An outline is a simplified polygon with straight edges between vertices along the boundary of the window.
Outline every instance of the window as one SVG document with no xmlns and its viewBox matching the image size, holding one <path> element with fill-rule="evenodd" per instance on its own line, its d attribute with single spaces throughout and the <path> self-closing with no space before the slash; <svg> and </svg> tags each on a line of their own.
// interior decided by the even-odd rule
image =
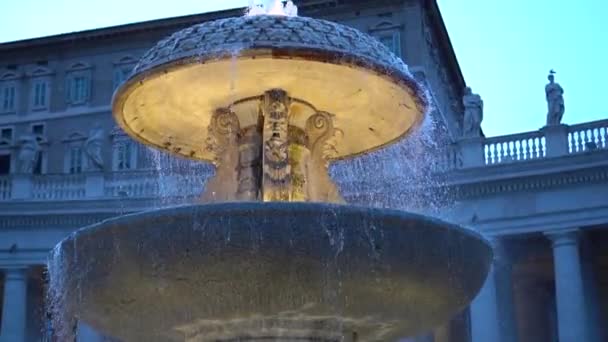
<svg viewBox="0 0 608 342">
<path fill-rule="evenodd" d="M 68 88 L 68 98 L 70 103 L 74 104 L 83 103 L 88 100 L 88 79 L 84 76 L 76 76 L 71 79 Z"/>
<path fill-rule="evenodd" d="M 20 74 L 15 71 L 9 71 L 0 75 L 0 112 L 5 113 L 9 113 L 16 112 L 18 108 L 19 104 L 19 93 L 18 88 L 19 84 Z"/>
<path fill-rule="evenodd" d="M 115 127 L 111 133 L 113 153 L 112 158 L 112 166 L 114 171 L 122 171 L 133 170 L 137 168 L 138 150 L 138 145 L 132 140 L 119 128 Z"/>
<path fill-rule="evenodd" d="M 132 157 L 133 143 L 129 141 L 124 141 L 117 144 L 115 148 L 116 148 L 116 165 L 115 169 L 119 171 L 128 170 L 132 170 Z"/>
<path fill-rule="evenodd" d="M 30 108 L 34 110 L 45 110 L 49 107 L 51 92 L 51 81 L 54 74 L 53 70 L 47 67 L 48 63 L 47 61 L 39 61 L 28 74 L 31 79 L 31 83 L 32 87 L 30 91 Z"/>
<path fill-rule="evenodd" d="M 13 138 L 13 132 L 12 128 L 3 128 L 1 129 L 0 130 L 0 142 L 3 141 L 5 141 L 12 142 Z"/>
<path fill-rule="evenodd" d="M 127 79 L 131 72 L 132 68 L 131 66 L 118 66 L 114 71 L 114 76 L 113 87 L 114 91 L 116 89 Z"/>
<path fill-rule="evenodd" d="M 2 111 L 5 112 L 11 112 L 15 110 L 16 98 L 16 86 L 13 84 L 6 84 L 2 89 L 1 95 L 2 97 Z"/>
<path fill-rule="evenodd" d="M 71 174 L 75 174 L 82 173 L 86 167 L 86 157 L 84 147 L 87 137 L 79 131 L 73 131 L 61 140 L 64 144 L 64 173 Z"/>
<path fill-rule="evenodd" d="M 69 165 L 68 172 L 71 174 L 81 173 L 83 169 L 83 152 L 82 147 L 78 146 L 72 146 L 70 147 L 69 158 Z"/>
<path fill-rule="evenodd" d="M 392 52 L 399 57 L 403 56 L 402 55 L 401 50 L 401 37 L 400 33 L 403 28 L 403 26 L 399 24 L 391 22 L 390 19 L 383 18 L 382 21 L 370 28 L 370 33 L 384 45 Z"/>
<path fill-rule="evenodd" d="M 80 62 L 72 65 L 68 70 L 66 78 L 66 102 L 71 105 L 81 105 L 85 104 L 89 101 L 91 93 L 90 90 L 91 81 L 92 77 L 91 68 L 88 64 Z"/>
<path fill-rule="evenodd" d="M 0 175 L 6 175 L 10 173 L 11 165 L 11 154 L 0 154 Z"/>
<path fill-rule="evenodd" d="M 389 48 L 389 50 L 395 54 L 400 57 L 401 55 L 399 40 L 399 36 L 398 32 L 385 32 L 387 33 L 382 33 L 377 35 L 376 38 L 384 45 Z"/>
<path fill-rule="evenodd" d="M 44 134 L 44 124 L 35 124 L 31 126 L 32 130 L 32 134 L 36 135 L 37 136 L 43 136 Z"/>
<path fill-rule="evenodd" d="M 33 99 L 33 107 L 36 109 L 45 108 L 47 107 L 48 89 L 48 82 L 45 80 L 34 80 Z"/>
</svg>

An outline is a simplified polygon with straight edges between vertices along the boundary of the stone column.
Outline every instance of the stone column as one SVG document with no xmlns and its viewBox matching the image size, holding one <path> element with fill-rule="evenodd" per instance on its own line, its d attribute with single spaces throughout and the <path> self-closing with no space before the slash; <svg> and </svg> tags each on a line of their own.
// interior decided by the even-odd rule
<svg viewBox="0 0 608 342">
<path fill-rule="evenodd" d="M 493 265 L 482 289 L 470 306 L 471 318 L 471 332 L 472 342 L 500 341 L 500 324 L 498 314 L 498 305 L 497 290 L 495 272 L 495 265 Z"/>
<path fill-rule="evenodd" d="M 576 229 L 564 231 L 547 233 L 552 242 L 554 262 L 554 273 L 557 304 L 558 332 L 560 342 L 569 342 L 590 341 L 587 323 L 587 315 L 585 301 L 584 284 L 582 274 L 581 262 L 579 250 L 579 231 Z"/>
<path fill-rule="evenodd" d="M 513 280 L 512 276 L 513 270 L 513 261 L 504 244 L 496 242 L 494 246 L 495 260 L 495 274 L 499 325 L 501 338 L 501 342 L 516 342 L 518 341 L 513 288 Z"/>
<path fill-rule="evenodd" d="M 26 322 L 27 268 L 9 268 L 4 270 L 5 277 L 2 316 L 2 324 L 0 334 L 0 342 L 25 342 L 26 334 Z"/>
<path fill-rule="evenodd" d="M 511 262 L 504 245 L 499 239 L 494 239 L 492 243 L 494 250 L 494 261 L 489 275 L 481 291 L 471 305 L 471 328 L 472 342 L 483 342 L 487 341 L 508 342 L 516 342 L 516 330 L 512 289 L 511 266 Z"/>
</svg>

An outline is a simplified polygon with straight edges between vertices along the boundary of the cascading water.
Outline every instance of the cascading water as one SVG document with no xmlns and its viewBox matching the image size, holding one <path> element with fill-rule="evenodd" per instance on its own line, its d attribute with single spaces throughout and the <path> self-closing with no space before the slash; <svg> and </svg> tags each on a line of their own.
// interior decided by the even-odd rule
<svg viewBox="0 0 608 342">
<path fill-rule="evenodd" d="M 275 1 L 263 8 L 252 2 L 248 16 L 199 24 L 166 38 L 144 56 L 129 79 L 116 92 L 113 102 L 114 119 L 135 139 L 164 152 L 190 159 L 186 161 L 155 152 L 153 156 L 161 185 L 160 209 L 113 219 L 75 232 L 54 249 L 50 266 L 53 302 L 62 340 L 73 339 L 73 326 L 82 321 L 103 333 L 123 341 L 394 341 L 443 323 L 473 299 L 486 277 L 492 256 L 490 245 L 476 232 L 403 210 L 427 213 L 436 209 L 440 196 L 427 190 L 440 187 L 429 175 L 436 144 L 427 91 L 412 77 L 404 63 L 376 40 L 356 30 L 327 21 L 298 17 L 294 3 Z M 199 161 L 213 163 L 212 171 Z M 190 200 L 197 204 L 174 206 Z"/>
</svg>

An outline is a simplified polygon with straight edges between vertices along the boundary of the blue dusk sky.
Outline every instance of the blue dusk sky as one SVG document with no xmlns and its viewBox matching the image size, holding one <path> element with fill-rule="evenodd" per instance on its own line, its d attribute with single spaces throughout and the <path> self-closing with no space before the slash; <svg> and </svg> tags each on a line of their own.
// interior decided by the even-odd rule
<svg viewBox="0 0 608 342">
<path fill-rule="evenodd" d="M 604 107 L 604 100 L 608 100 L 608 69 L 601 63 L 608 60 L 608 39 L 604 36 L 608 29 L 608 21 L 604 17 L 608 10 L 608 1 L 604 0 L 438 0 L 447 27 L 467 84 L 483 97 L 485 108 L 483 128 L 487 136 L 493 136 L 535 130 L 545 125 L 546 105 L 544 90 L 549 69 L 557 70 L 556 79 L 565 90 L 566 111 L 563 122 L 571 124 L 608 118 L 608 108 Z M 248 0 L 179 0 L 161 1 L 127 0 L 30 0 L 11 1 L 2 0 L 0 15 L 0 42 L 12 41 L 149 20 L 245 6 Z"/>
</svg>

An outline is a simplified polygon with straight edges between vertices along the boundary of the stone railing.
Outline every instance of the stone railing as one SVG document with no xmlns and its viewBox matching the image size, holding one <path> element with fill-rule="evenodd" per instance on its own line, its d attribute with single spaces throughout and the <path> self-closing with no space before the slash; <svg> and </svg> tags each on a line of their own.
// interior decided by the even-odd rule
<svg viewBox="0 0 608 342">
<path fill-rule="evenodd" d="M 0 176 L 0 201 L 23 200 L 36 201 L 106 199 L 145 198 L 149 199 L 162 198 L 188 198 L 200 196 L 203 190 L 205 174 L 160 174 L 155 170 L 141 170 L 139 171 L 119 172 L 103 174 L 99 173 L 86 173 L 73 175 L 67 174 L 54 174 L 38 175 L 16 174 Z"/>
<path fill-rule="evenodd" d="M 159 183 L 156 175 L 151 172 L 122 172 L 118 173 L 114 173 L 106 176 L 104 184 L 104 197 L 127 197 L 147 198 L 159 196 Z"/>
<path fill-rule="evenodd" d="M 86 191 L 86 180 L 85 176 L 81 174 L 75 175 L 40 175 L 33 177 L 32 188 L 32 197 L 36 200 L 75 200 L 84 198 Z"/>
<path fill-rule="evenodd" d="M 568 149 L 569 153 L 580 153 L 589 151 L 593 151 L 601 149 L 608 149 L 608 119 L 580 124 L 574 125 L 568 127 Z"/>
<path fill-rule="evenodd" d="M 459 149 L 457 145 L 451 144 L 445 150 L 441 150 L 437 156 L 433 164 L 433 171 L 438 172 L 443 172 L 451 170 L 458 169 L 462 168 L 462 157 Z"/>
<path fill-rule="evenodd" d="M 559 125 L 546 126 L 537 131 L 487 138 L 482 137 L 470 138 L 463 138 L 457 142 L 458 153 L 462 158 L 462 166 L 450 168 L 449 162 L 447 170 L 438 170 L 444 172 L 460 168 L 472 168 L 515 163 L 565 156 L 587 152 L 608 151 L 608 120 L 601 120 L 571 126 L 563 124 Z"/>
<path fill-rule="evenodd" d="M 544 158 L 546 154 L 546 143 L 545 138 L 542 132 L 538 131 L 534 132 L 528 132 L 503 136 L 488 138 L 484 140 L 483 148 L 485 164 L 491 165 L 530 160 Z"/>
<path fill-rule="evenodd" d="M 11 199 L 11 189 L 12 185 L 11 178 L 8 176 L 0 176 L 0 201 L 7 200 Z"/>
</svg>

